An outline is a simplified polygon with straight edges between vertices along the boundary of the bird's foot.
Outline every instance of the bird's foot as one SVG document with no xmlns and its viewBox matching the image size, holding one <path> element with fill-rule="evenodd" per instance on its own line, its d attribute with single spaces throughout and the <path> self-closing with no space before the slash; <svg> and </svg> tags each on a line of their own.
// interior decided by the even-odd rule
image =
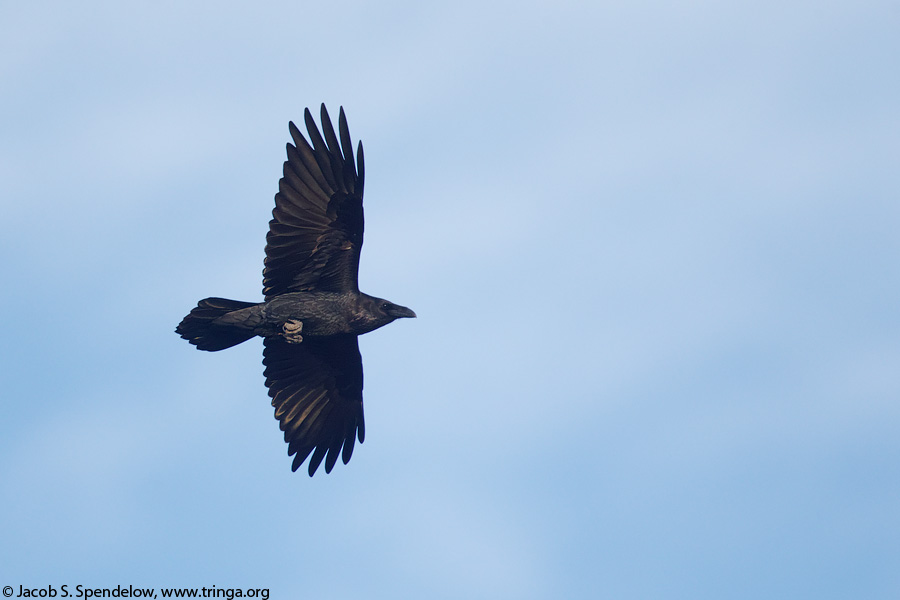
<svg viewBox="0 0 900 600">
<path fill-rule="evenodd" d="M 300 334 L 303 327 L 302 321 L 293 319 L 285 322 L 283 326 L 283 335 L 286 341 L 290 343 L 302 343 L 303 338 Z"/>
</svg>

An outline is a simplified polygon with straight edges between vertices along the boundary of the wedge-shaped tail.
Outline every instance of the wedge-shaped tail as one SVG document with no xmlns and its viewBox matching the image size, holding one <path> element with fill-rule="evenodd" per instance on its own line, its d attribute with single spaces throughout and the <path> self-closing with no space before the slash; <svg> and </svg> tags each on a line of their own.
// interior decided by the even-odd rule
<svg viewBox="0 0 900 600">
<path fill-rule="evenodd" d="M 222 318 L 232 312 L 255 306 L 256 303 L 238 301 L 220 298 L 212 297 L 201 300 L 198 304 L 181 322 L 176 329 L 177 333 L 201 350 L 210 351 L 222 350 L 239 344 L 249 339 L 255 335 L 252 329 L 245 328 Z"/>
</svg>

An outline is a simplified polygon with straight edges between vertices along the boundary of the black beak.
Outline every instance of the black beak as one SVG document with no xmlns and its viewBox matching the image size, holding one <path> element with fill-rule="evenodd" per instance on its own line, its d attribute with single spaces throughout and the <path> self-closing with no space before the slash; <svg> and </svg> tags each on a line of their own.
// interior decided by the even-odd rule
<svg viewBox="0 0 900 600">
<path fill-rule="evenodd" d="M 415 312 L 408 308 L 397 305 L 393 305 L 390 310 L 390 315 L 396 318 L 416 318 Z"/>
</svg>

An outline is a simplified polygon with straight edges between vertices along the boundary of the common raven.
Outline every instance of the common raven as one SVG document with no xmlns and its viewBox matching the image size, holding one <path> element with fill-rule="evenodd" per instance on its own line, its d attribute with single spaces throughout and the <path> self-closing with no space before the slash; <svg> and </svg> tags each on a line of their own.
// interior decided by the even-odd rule
<svg viewBox="0 0 900 600">
<path fill-rule="evenodd" d="M 251 303 L 212 297 L 201 300 L 176 328 L 177 333 L 201 350 L 218 351 L 238 344 L 258 335 L 264 338 L 265 383 L 292 459 L 295 472 L 311 453 L 307 471 L 311 477 L 324 459 L 326 473 L 330 473 L 340 453 L 345 465 L 350 459 L 357 437 L 362 444 L 365 434 L 362 397 L 363 373 L 357 337 L 403 317 L 416 317 L 411 309 L 359 292 L 358 269 L 364 226 L 363 208 L 364 162 L 362 143 L 358 145 L 356 163 L 344 111 L 339 109 L 339 141 L 323 103 L 321 107 L 321 135 L 308 108 L 304 114 L 311 145 L 291 121 L 288 126 L 294 144 L 287 143 L 287 155 L 266 240 L 263 285 L 264 303 Z"/>
</svg>

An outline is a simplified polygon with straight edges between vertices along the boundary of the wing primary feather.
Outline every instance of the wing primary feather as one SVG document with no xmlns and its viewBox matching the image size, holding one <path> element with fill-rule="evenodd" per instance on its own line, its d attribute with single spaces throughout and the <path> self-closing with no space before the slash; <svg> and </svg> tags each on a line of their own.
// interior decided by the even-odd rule
<svg viewBox="0 0 900 600">
<path fill-rule="evenodd" d="M 349 129 L 343 107 L 340 107 L 339 118 L 339 130 L 344 161 L 345 164 L 349 166 L 355 180 L 357 173 L 353 153 L 352 141 L 350 136 Z M 350 190 L 352 193 L 356 190 Z"/>
<path fill-rule="evenodd" d="M 323 140 L 318 130 L 318 127 L 315 122 L 309 109 L 310 108 L 304 108 L 304 118 L 311 144 L 317 152 L 322 152 L 326 150 Z"/>
<path fill-rule="evenodd" d="M 313 156 L 319 166 L 322 173 L 326 180 L 333 190 L 338 190 L 338 185 L 334 178 L 334 170 L 331 164 L 331 158 L 326 144 L 320 133 L 316 124 L 308 108 L 306 108 L 304 116 L 307 129 L 314 151 Z"/>
<path fill-rule="evenodd" d="M 341 145 L 338 140 L 331 120 L 324 103 L 321 106 L 321 117 L 323 134 L 329 149 L 333 169 L 336 180 L 341 186 L 341 190 L 352 193 L 355 186 L 355 169 L 352 164 L 347 162 L 344 156 Z"/>
<path fill-rule="evenodd" d="M 318 186 L 322 189 L 326 197 L 330 195 L 334 189 L 333 185 L 329 183 L 316 157 L 317 152 L 310 144 L 298 129 L 290 122 L 289 127 L 292 138 L 295 143 L 296 150 L 301 159 L 301 162 L 313 177 Z"/>
<path fill-rule="evenodd" d="M 317 446 L 309 462 L 308 471 L 309 476 L 312 477 L 315 473 L 322 461 L 329 447 L 322 444 Z"/>
<path fill-rule="evenodd" d="M 331 120 L 324 103 L 321 106 L 321 112 L 322 132 L 324 136 L 328 150 L 331 165 L 336 182 L 340 185 L 342 191 L 347 191 L 352 187 L 348 183 L 345 171 L 343 155 Z"/>
<path fill-rule="evenodd" d="M 322 130 L 330 155 L 335 158 L 342 158 L 340 146 L 331 120 L 324 103 L 321 106 L 321 114 Z"/>
<path fill-rule="evenodd" d="M 357 150 L 357 161 L 358 165 L 357 170 L 358 174 L 357 179 L 357 187 L 356 192 L 359 197 L 362 198 L 364 187 L 365 172 L 364 163 L 364 155 L 362 142 L 359 140 Z"/>
<path fill-rule="evenodd" d="M 355 424 L 349 428 L 345 438 L 342 454 L 342 462 L 347 465 L 352 455 L 356 439 L 356 427 Z"/>
<path fill-rule="evenodd" d="M 313 450 L 315 446 L 307 446 L 309 447 L 304 447 L 297 450 L 292 465 L 292 471 L 296 472 L 302 464 Z"/>
<path fill-rule="evenodd" d="M 325 465 L 326 474 L 331 472 L 340 454 L 340 450 L 344 440 L 338 434 L 332 442 L 328 450 Z"/>
</svg>

